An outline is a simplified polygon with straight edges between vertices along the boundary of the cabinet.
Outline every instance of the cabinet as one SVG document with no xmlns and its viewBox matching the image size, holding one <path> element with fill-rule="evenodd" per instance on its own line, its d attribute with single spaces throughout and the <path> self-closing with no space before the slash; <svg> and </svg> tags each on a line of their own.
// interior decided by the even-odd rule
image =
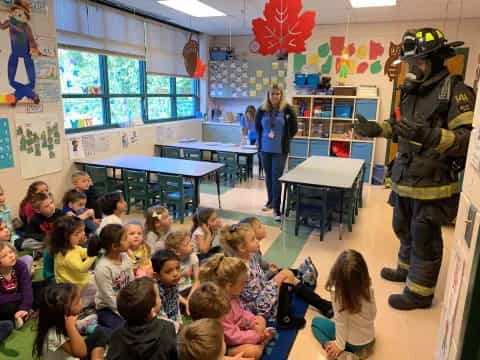
<svg viewBox="0 0 480 360">
<path fill-rule="evenodd" d="M 379 97 L 370 98 L 351 96 L 327 95 L 300 95 L 292 97 L 292 103 L 298 117 L 298 131 L 290 146 L 289 161 L 295 161 L 295 163 L 310 156 L 335 156 L 356 158 L 365 160 L 366 169 L 364 182 L 371 182 L 373 167 L 373 156 L 375 148 L 375 139 L 365 138 L 355 133 L 353 129 L 354 113 L 360 113 L 370 121 L 378 121 L 379 107 Z"/>
</svg>

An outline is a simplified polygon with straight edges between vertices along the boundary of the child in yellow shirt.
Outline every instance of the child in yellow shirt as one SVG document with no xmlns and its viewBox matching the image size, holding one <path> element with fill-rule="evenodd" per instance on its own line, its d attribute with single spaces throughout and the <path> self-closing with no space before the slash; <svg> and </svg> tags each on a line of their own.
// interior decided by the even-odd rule
<svg viewBox="0 0 480 360">
<path fill-rule="evenodd" d="M 79 286 L 82 303 L 85 307 L 93 304 L 96 288 L 92 276 L 89 271 L 96 259 L 96 256 L 89 256 L 87 249 L 79 246 L 86 242 L 85 227 L 84 222 L 78 218 L 64 216 L 55 221 L 53 231 L 50 238 L 50 252 L 54 260 L 54 265 L 55 279 L 57 283 L 71 283 Z"/>
</svg>

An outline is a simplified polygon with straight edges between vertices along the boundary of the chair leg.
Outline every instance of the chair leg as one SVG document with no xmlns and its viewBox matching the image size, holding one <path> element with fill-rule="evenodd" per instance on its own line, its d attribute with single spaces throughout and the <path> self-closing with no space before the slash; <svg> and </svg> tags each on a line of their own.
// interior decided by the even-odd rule
<svg viewBox="0 0 480 360">
<path fill-rule="evenodd" d="M 179 213 L 181 224 L 185 223 L 184 222 L 184 217 L 185 205 L 183 202 L 177 205 L 179 205 Z"/>
</svg>

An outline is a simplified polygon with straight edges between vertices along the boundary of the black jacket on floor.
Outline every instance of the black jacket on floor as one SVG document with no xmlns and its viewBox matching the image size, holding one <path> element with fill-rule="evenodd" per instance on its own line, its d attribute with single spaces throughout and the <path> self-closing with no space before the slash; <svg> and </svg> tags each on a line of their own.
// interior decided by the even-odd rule
<svg viewBox="0 0 480 360">
<path fill-rule="evenodd" d="M 178 360 L 175 329 L 173 323 L 160 319 L 156 319 L 140 326 L 126 326 L 115 331 L 112 335 L 107 356 L 107 360 Z"/>
</svg>

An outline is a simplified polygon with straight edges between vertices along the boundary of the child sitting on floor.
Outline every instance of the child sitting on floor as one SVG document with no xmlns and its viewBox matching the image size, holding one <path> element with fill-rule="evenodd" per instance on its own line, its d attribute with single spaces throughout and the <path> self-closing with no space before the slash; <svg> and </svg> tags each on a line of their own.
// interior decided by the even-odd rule
<svg viewBox="0 0 480 360">
<path fill-rule="evenodd" d="M 10 240 L 13 245 L 19 237 L 15 232 L 14 221 L 14 220 L 11 209 L 10 208 L 6 202 L 6 196 L 4 191 L 2 187 L 0 185 L 0 219 L 8 228 L 11 234 L 11 238 Z"/>
<path fill-rule="evenodd" d="M 32 283 L 30 273 L 25 263 L 17 260 L 15 248 L 7 240 L 0 242 L 0 322 L 4 325 L 0 327 L 3 333 L 0 332 L 0 339 L 6 338 L 12 330 L 14 324 L 17 329 L 23 326 L 24 322 L 28 319 L 32 307 L 33 299 Z"/>
<path fill-rule="evenodd" d="M 127 208 L 127 204 L 121 192 L 119 191 L 115 191 L 106 194 L 98 200 L 103 213 L 105 216 L 103 217 L 99 226 L 97 229 L 97 236 L 105 226 L 109 224 L 117 224 L 122 225 L 122 221 L 121 217 L 125 212 Z"/>
<path fill-rule="evenodd" d="M 83 359 L 102 360 L 104 357 L 105 348 L 109 340 L 98 326 L 92 333 L 84 339 L 77 330 L 77 319 L 82 309 L 80 297 L 80 290 L 74 284 L 65 283 L 48 286 L 43 293 L 43 298 L 40 305 L 36 336 L 33 347 L 33 355 L 36 359 L 53 360 L 64 360 Z"/>
<path fill-rule="evenodd" d="M 12 245 L 11 237 L 11 233 L 9 229 L 3 221 L 4 220 L 0 219 L 0 242 L 8 242 Z M 24 255 L 19 258 L 19 260 L 26 264 L 28 269 L 29 273 L 32 273 L 33 258 L 29 255 Z"/>
<path fill-rule="evenodd" d="M 33 207 L 33 203 L 32 203 L 34 195 L 38 193 L 44 193 L 48 194 L 49 190 L 48 185 L 43 181 L 34 181 L 29 187 L 26 195 L 21 202 L 19 208 L 19 216 L 25 227 L 29 223 L 31 219 L 36 213 Z"/>
<path fill-rule="evenodd" d="M 155 278 L 157 282 L 162 303 L 161 315 L 175 323 L 176 333 L 178 331 L 183 323 L 182 316 L 180 310 L 178 284 L 181 278 L 180 261 L 179 257 L 173 252 L 169 250 L 159 250 L 153 255 L 151 260 Z"/>
<path fill-rule="evenodd" d="M 128 254 L 133 264 L 134 273 L 136 277 L 147 276 L 151 277 L 153 273 L 151 259 L 150 261 L 151 253 L 150 248 L 144 241 L 143 231 L 143 227 L 141 223 L 137 221 L 131 221 L 124 226 L 125 228 L 127 239 L 129 243 L 129 247 Z"/>
<path fill-rule="evenodd" d="M 301 283 L 289 269 L 280 270 L 270 281 L 260 266 L 258 258 L 259 244 L 250 225 L 244 224 L 234 224 L 223 228 L 221 232 L 221 243 L 228 251 L 249 265 L 249 278 L 245 287 L 241 292 L 240 299 L 245 308 L 256 315 L 262 315 L 269 321 L 277 320 L 277 326 L 281 328 L 302 328 L 305 324 L 305 319 L 292 316 L 290 307 L 291 299 L 290 291 L 294 290 L 296 294 L 315 307 L 326 316 L 332 317 L 332 307 L 330 302 L 323 299 Z"/>
<path fill-rule="evenodd" d="M 63 216 L 62 210 L 56 208 L 51 195 L 43 192 L 35 194 L 32 198 L 32 206 L 35 212 L 35 214 L 30 220 L 25 230 L 25 237 L 21 247 L 23 249 L 41 249 L 45 248 L 45 240 L 52 231 L 54 222 L 59 218 Z"/>
<path fill-rule="evenodd" d="M 192 225 L 191 233 L 193 248 L 197 255 L 200 261 L 209 257 L 214 254 L 222 251 L 221 246 L 213 246 L 213 243 L 216 232 L 221 228 L 223 222 L 219 218 L 215 210 L 211 208 L 198 208 L 192 218 L 193 226 Z"/>
<path fill-rule="evenodd" d="M 298 279 L 302 281 L 305 284 L 315 289 L 317 282 L 318 272 L 310 257 L 306 257 L 305 259 L 298 269 L 290 269 Z M 240 224 L 249 224 L 252 228 L 255 234 L 257 241 L 260 242 L 266 238 L 266 229 L 257 217 L 247 217 L 240 221 Z M 261 250 L 259 248 L 258 257 L 261 269 L 265 272 L 268 279 L 270 279 L 281 270 L 276 264 L 270 263 L 263 258 Z"/>
<path fill-rule="evenodd" d="M 77 171 L 72 174 L 72 182 L 74 189 L 80 192 L 85 194 L 87 198 L 86 204 L 86 208 L 94 210 L 94 221 L 96 225 L 98 225 L 103 216 L 98 200 L 99 200 L 99 196 L 95 189 L 91 178 L 89 174 L 83 171 Z"/>
<path fill-rule="evenodd" d="M 180 264 L 181 278 L 178 286 L 180 295 L 179 298 L 180 303 L 185 307 L 187 315 L 189 313 L 188 306 L 188 299 L 193 290 L 199 285 L 199 263 L 197 255 L 193 251 L 192 242 L 189 234 L 184 231 L 176 231 L 168 234 L 166 240 L 166 248 L 174 252 L 180 258 Z"/>
<path fill-rule="evenodd" d="M 95 233 L 97 226 L 94 221 L 94 210 L 86 208 L 86 204 L 87 198 L 85 194 L 74 189 L 68 191 L 65 193 L 62 201 L 63 207 L 63 211 L 64 215 L 77 217 L 85 222 L 85 228 L 87 235 Z"/>
<path fill-rule="evenodd" d="M 119 291 L 134 279 L 133 269 L 133 265 L 127 253 L 129 246 L 129 242 L 125 228 L 117 224 L 109 224 L 103 228 L 98 238 L 92 238 L 89 245 L 94 253 L 99 253 L 102 248 L 106 252 L 100 259 L 95 267 L 95 280 L 97 291 L 95 298 L 95 305 L 98 317 L 98 323 L 109 330 L 114 330 L 124 325 L 124 320 L 119 313 L 116 300 Z"/>
<path fill-rule="evenodd" d="M 83 221 L 75 217 L 64 216 L 56 221 L 53 231 L 50 238 L 50 254 L 54 260 L 54 270 L 56 283 L 70 283 L 76 285 L 79 289 L 82 302 L 86 308 L 93 303 L 93 298 L 96 291 L 95 285 L 92 276 L 89 271 L 96 259 L 96 256 L 90 256 L 88 250 L 81 246 L 86 242 L 85 225 Z"/>
<path fill-rule="evenodd" d="M 159 206 L 160 207 L 153 207 L 147 210 L 145 214 L 145 221 L 146 243 L 150 247 L 152 254 L 159 250 L 165 250 L 165 241 L 167 233 L 171 230 L 172 220 L 170 216 L 167 208 Z"/>
<path fill-rule="evenodd" d="M 223 330 L 220 321 L 217 319 L 206 318 L 192 322 L 186 326 L 179 335 L 178 342 L 179 360 L 223 360 L 226 349 L 223 337 Z"/>
<path fill-rule="evenodd" d="M 178 359 L 175 329 L 171 322 L 156 318 L 161 308 L 161 302 L 158 288 L 153 280 L 147 277 L 143 277 L 134 280 L 128 284 L 119 292 L 117 300 L 118 308 L 120 313 L 126 321 L 126 325 L 116 330 L 112 335 L 110 342 L 110 346 L 106 360 L 158 359 L 173 360 Z"/>
<path fill-rule="evenodd" d="M 334 321 L 320 317 L 313 318 L 312 329 L 314 335 L 326 351 L 329 360 L 365 359 L 372 353 L 375 340 L 374 322 L 376 315 L 376 304 L 367 265 L 362 255 L 354 250 L 346 250 L 340 254 L 332 268 L 326 286 L 326 290 L 332 293 L 334 316 Z"/>
<path fill-rule="evenodd" d="M 216 254 L 205 262 L 201 269 L 200 276 L 202 281 L 207 280 L 214 281 L 223 289 L 224 295 L 230 302 L 230 311 L 221 319 L 224 332 L 224 336 L 228 351 L 228 355 L 234 356 L 242 352 L 244 356 L 257 359 L 261 358 L 264 348 L 267 343 L 275 334 L 275 332 L 266 328 L 266 320 L 261 316 L 256 316 L 244 308 L 239 298 L 248 280 L 248 267 L 241 259 L 232 257 L 226 257 L 222 254 Z M 190 310 L 193 318 L 193 312 L 192 305 L 194 297 L 198 291 L 198 288 L 191 298 Z M 209 302 L 215 302 L 213 299 Z"/>
</svg>

